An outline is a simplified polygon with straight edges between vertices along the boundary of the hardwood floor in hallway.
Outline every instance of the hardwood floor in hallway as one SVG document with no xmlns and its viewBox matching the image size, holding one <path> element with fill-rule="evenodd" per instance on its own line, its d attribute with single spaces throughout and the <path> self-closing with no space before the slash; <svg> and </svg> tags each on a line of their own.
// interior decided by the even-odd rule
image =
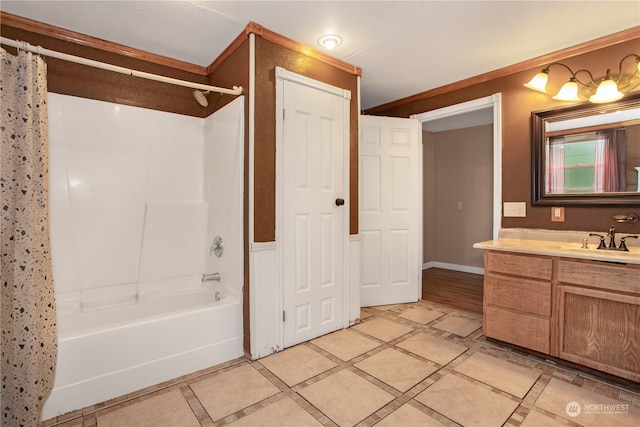
<svg viewBox="0 0 640 427">
<path fill-rule="evenodd" d="M 422 287 L 422 300 L 440 304 L 460 310 L 476 314 L 482 314 L 483 290 L 483 284 L 484 276 L 482 275 L 439 268 L 431 268 L 423 270 Z"/>
</svg>

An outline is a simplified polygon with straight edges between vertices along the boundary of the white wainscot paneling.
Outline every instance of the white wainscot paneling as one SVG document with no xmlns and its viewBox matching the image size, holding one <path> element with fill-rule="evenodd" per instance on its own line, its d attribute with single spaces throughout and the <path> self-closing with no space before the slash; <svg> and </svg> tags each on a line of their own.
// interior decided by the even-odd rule
<svg viewBox="0 0 640 427">
<path fill-rule="evenodd" d="M 282 328 L 282 313 L 281 302 L 278 298 L 280 294 L 276 273 L 276 242 L 267 242 L 265 243 L 252 243 L 250 256 L 251 288 L 250 294 L 252 311 L 251 322 L 251 356 L 255 359 L 267 356 L 279 350 L 279 344 L 281 340 Z"/>
<path fill-rule="evenodd" d="M 362 244 L 360 235 L 350 235 L 349 242 L 349 266 L 347 291 L 348 293 L 348 305 L 346 308 L 348 325 L 351 326 L 360 318 L 360 288 L 359 286 L 361 282 L 361 246 Z"/>
</svg>

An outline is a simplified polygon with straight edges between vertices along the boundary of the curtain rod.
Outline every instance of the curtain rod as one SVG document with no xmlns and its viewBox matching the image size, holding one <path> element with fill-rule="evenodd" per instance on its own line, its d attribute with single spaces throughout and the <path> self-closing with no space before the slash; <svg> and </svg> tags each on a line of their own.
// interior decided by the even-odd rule
<svg viewBox="0 0 640 427">
<path fill-rule="evenodd" d="M 5 37 L 0 37 L 0 43 L 22 50 L 80 64 L 128 75 L 176 85 L 200 90 L 216 92 L 223 94 L 236 95 L 241 95 L 244 89 L 240 86 L 233 86 L 233 89 L 222 88 L 173 78 L 130 69 L 81 57 L 67 54 L 43 48 L 39 46 L 34 46 L 28 43 L 10 39 Z"/>
</svg>

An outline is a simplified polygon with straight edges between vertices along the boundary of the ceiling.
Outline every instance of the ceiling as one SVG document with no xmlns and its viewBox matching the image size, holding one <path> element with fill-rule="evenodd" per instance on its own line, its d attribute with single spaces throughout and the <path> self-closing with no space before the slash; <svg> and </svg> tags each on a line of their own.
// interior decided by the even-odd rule
<svg viewBox="0 0 640 427">
<path fill-rule="evenodd" d="M 207 67 L 252 21 L 274 32 L 321 51 L 316 41 L 322 34 L 337 33 L 345 40 L 342 45 L 326 53 L 363 70 L 361 82 L 361 108 L 366 109 L 491 71 L 640 25 L 640 1 L 624 1 L 289 1 L 202 1 L 190 0 L 168 1 L 20 1 L 2 0 L 0 7 L 2 11 L 145 51 Z M 619 58 L 612 58 L 612 68 L 616 68 Z"/>
</svg>

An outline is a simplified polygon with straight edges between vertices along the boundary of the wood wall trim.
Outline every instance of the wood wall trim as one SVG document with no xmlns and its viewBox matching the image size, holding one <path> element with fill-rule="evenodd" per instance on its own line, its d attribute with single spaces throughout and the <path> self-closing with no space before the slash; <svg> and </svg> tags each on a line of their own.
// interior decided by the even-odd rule
<svg viewBox="0 0 640 427">
<path fill-rule="evenodd" d="M 204 76 L 207 74 L 205 67 L 151 53 L 115 43 L 96 38 L 69 30 L 21 17 L 0 11 L 0 21 L 5 25 L 76 44 L 144 61 L 151 63 L 176 69 Z"/>
<path fill-rule="evenodd" d="M 358 76 L 362 75 L 361 69 L 311 48 L 267 29 L 261 25 L 254 22 L 249 22 L 244 30 L 209 66 L 205 67 L 155 54 L 93 37 L 69 30 L 0 11 L 0 21 L 5 25 L 76 44 L 89 47 L 148 62 L 204 76 L 209 75 L 218 67 L 248 38 L 249 34 L 254 34 L 275 43 L 340 69 Z"/>
<path fill-rule="evenodd" d="M 206 68 L 206 74 L 209 75 L 212 73 L 230 57 L 248 38 L 251 33 L 248 29 L 251 22 L 247 27 L 247 29 L 237 36 L 225 50 Z"/>
<path fill-rule="evenodd" d="M 499 69 L 436 88 L 394 101 L 364 110 L 364 114 L 374 114 L 436 96 L 462 89 L 473 85 L 482 83 L 534 68 L 539 67 L 543 67 L 551 62 L 564 60 L 596 50 L 608 47 L 640 37 L 640 25 L 632 28 L 568 48 L 557 51 Z"/>
<path fill-rule="evenodd" d="M 264 39 L 312 58 L 325 63 L 341 70 L 357 76 L 362 76 L 362 72 L 361 68 L 352 65 L 300 43 L 267 29 L 251 21 L 246 28 L 246 34 L 252 33 Z"/>
</svg>

